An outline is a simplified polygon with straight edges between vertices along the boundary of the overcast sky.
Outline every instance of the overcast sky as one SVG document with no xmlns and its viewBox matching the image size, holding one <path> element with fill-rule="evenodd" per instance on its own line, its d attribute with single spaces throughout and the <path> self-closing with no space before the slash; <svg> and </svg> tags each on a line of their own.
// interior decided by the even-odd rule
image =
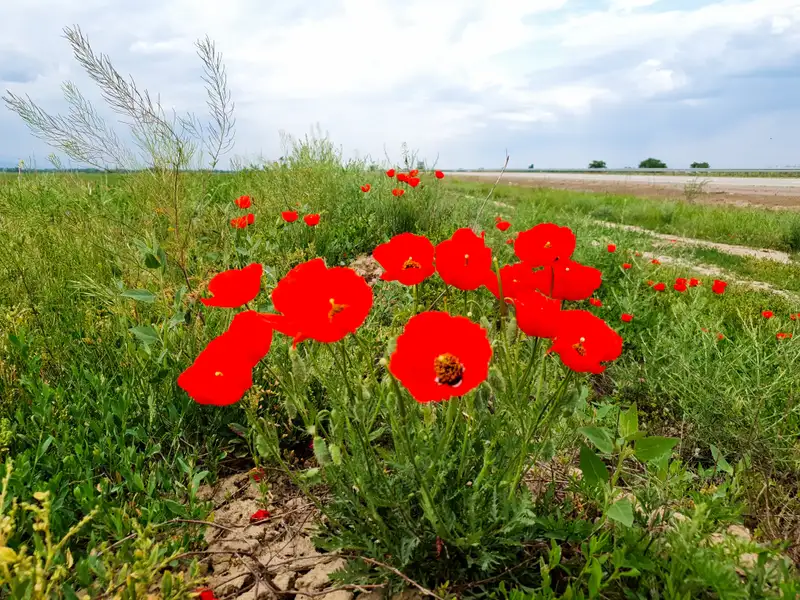
<svg viewBox="0 0 800 600">
<path fill-rule="evenodd" d="M 513 167 L 584 167 L 591 159 L 603 159 L 611 166 L 632 166 L 652 155 L 675 167 L 706 160 L 714 167 L 777 167 L 800 164 L 800 0 L 182 0 L 81 0 L 25 0 L 4 3 L 0 25 L 0 89 L 28 95 L 54 113 L 64 109 L 60 86 L 63 80 L 74 80 L 92 100 L 100 98 L 71 55 L 61 28 L 78 23 L 96 50 L 108 54 L 120 72 L 130 74 L 171 108 L 204 112 L 205 99 L 193 42 L 208 33 L 224 55 L 238 118 L 236 156 L 276 158 L 281 154 L 279 130 L 302 136 L 317 123 L 347 155 L 370 155 L 383 162 L 385 149 L 397 160 L 402 141 L 442 167 L 498 167 L 508 149 Z M 38 166 L 47 166 L 48 147 L 31 135 L 16 115 L 0 106 L 0 165 L 36 156 Z"/>
</svg>

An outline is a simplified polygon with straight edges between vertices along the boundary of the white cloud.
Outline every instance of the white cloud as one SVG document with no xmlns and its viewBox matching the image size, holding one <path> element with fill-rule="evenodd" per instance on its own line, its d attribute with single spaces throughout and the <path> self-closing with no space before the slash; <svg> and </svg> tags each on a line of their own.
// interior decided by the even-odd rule
<svg viewBox="0 0 800 600">
<path fill-rule="evenodd" d="M 302 3 L 265 3 L 258 0 L 146 0 L 131 4 L 100 0 L 72 4 L 54 0 L 29 0 L 8 5 L 0 22 L 0 55 L 15 53 L 36 59 L 38 73 L 29 83 L 10 83 L 6 86 L 56 108 L 59 82 L 66 77 L 86 83 L 60 34 L 64 24 L 81 23 L 97 51 L 107 52 L 123 73 L 132 75 L 177 108 L 203 111 L 205 101 L 192 41 L 209 33 L 223 52 L 238 113 L 238 153 L 276 153 L 279 128 L 302 134 L 316 121 L 346 148 L 382 156 L 384 147 L 397 148 L 402 140 L 431 154 L 490 132 L 501 141 L 511 128 L 560 127 L 619 103 L 634 105 L 678 93 L 687 94 L 683 106 L 701 106 L 705 101 L 695 90 L 698 80 L 796 63 L 800 48 L 800 0 L 718 0 L 678 10 L 656 0 L 611 0 L 592 10 L 566 0 L 409 0 L 321 0 Z M 740 39 L 758 38 L 759 44 L 740 49 Z M 16 139 L 19 153 L 25 152 L 29 139 Z"/>
</svg>

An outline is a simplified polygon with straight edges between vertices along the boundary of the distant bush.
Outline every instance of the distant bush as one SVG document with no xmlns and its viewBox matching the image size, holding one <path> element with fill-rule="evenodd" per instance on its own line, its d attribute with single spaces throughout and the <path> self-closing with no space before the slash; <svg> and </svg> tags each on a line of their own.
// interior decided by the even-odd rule
<svg viewBox="0 0 800 600">
<path fill-rule="evenodd" d="M 662 161 L 658 159 L 653 158 L 649 158 L 644 160 L 639 163 L 639 168 L 667 168 L 667 165 Z"/>
<path fill-rule="evenodd" d="M 691 163 L 690 168 L 695 169 L 706 169 L 710 168 L 708 162 L 695 162 Z"/>
<path fill-rule="evenodd" d="M 591 161 L 588 167 L 590 169 L 606 169 L 607 167 L 606 162 L 601 160 L 595 160 Z"/>
</svg>

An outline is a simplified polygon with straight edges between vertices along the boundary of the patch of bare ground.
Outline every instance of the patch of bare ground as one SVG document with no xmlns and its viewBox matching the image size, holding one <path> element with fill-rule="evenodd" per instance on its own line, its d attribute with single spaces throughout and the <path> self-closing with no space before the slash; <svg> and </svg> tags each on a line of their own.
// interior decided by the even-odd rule
<svg viewBox="0 0 800 600">
<path fill-rule="evenodd" d="M 592 181 L 550 178 L 545 179 L 517 177 L 513 181 L 505 180 L 499 184 L 509 186 L 569 190 L 656 199 L 665 199 L 687 200 L 687 193 L 682 186 L 653 184 L 636 181 Z M 800 210 L 800 196 L 793 190 L 779 190 L 751 189 L 744 187 L 733 190 L 705 190 L 691 195 L 691 202 L 715 205 L 719 204 L 746 207 L 761 207 L 786 210 Z M 454 179 L 469 181 L 487 182 L 487 178 L 467 175 L 455 175 Z"/>
<path fill-rule="evenodd" d="M 215 509 L 210 517 L 205 531 L 206 549 L 197 553 L 207 580 L 206 586 L 221 600 L 251 600 L 285 598 L 303 600 L 322 598 L 326 600 L 381 600 L 384 596 L 384 585 L 340 585 L 330 581 L 330 575 L 346 565 L 347 558 L 318 550 L 312 539 L 322 517 L 312 501 L 291 484 L 283 474 L 269 475 L 261 470 L 257 475 L 260 482 L 254 481 L 252 472 L 236 474 L 221 480 L 214 487 L 204 486 L 198 492 L 199 499 L 212 501 Z M 423 597 L 418 591 L 409 589 L 393 596 L 391 600 L 418 600 Z M 267 510 L 269 515 L 257 521 L 254 517 L 259 509 Z"/>
</svg>

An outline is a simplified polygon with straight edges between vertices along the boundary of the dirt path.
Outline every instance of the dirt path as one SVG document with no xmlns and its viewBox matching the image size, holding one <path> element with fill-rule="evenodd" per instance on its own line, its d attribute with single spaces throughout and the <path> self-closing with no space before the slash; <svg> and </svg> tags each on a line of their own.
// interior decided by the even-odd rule
<svg viewBox="0 0 800 600">
<path fill-rule="evenodd" d="M 774 261 L 784 264 L 793 264 L 789 253 L 776 250 L 766 249 L 759 249 L 743 246 L 715 242 L 660 233 L 637 226 L 596 220 L 592 222 L 601 226 L 646 234 L 655 238 L 680 244 L 709 248 L 731 255 Z"/>
<path fill-rule="evenodd" d="M 650 183 L 645 180 L 634 179 L 618 180 L 608 179 L 604 175 L 602 180 L 594 179 L 589 180 L 554 177 L 542 178 L 519 173 L 505 174 L 499 185 L 570 190 L 658 199 L 688 199 L 698 203 L 717 205 L 721 204 L 746 207 L 763 207 L 777 209 L 800 210 L 800 187 L 768 188 L 742 185 L 734 187 L 712 187 L 710 183 L 700 187 L 702 191 L 687 197 L 685 184 Z M 497 175 L 488 173 L 478 174 L 453 173 L 453 179 L 468 181 L 494 182 Z"/>
</svg>

